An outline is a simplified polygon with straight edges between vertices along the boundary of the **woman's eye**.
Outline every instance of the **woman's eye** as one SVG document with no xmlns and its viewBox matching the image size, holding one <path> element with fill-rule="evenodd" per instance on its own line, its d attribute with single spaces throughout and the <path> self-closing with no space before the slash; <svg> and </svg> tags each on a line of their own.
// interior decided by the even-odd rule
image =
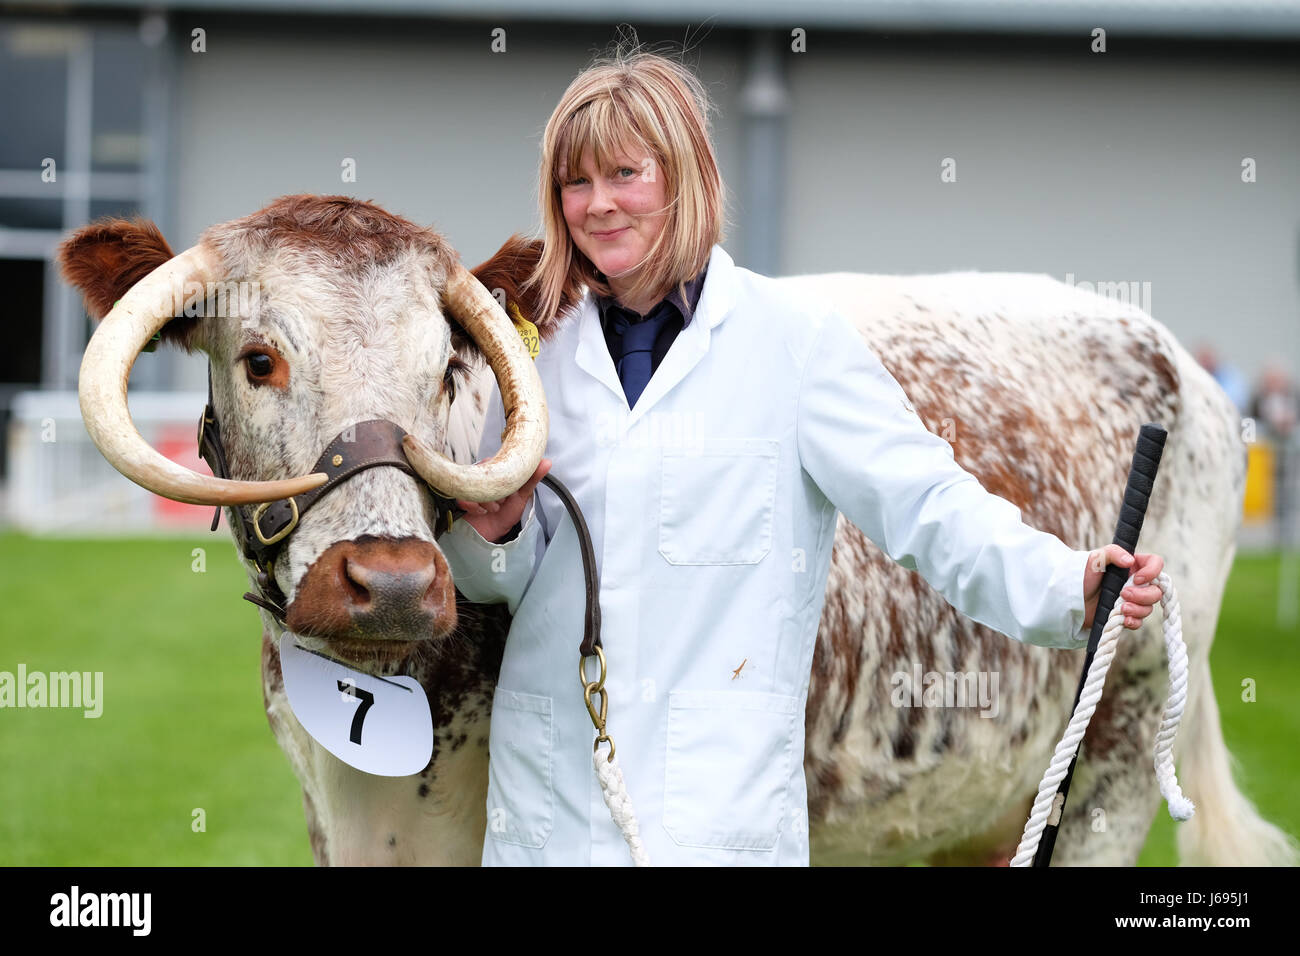
<svg viewBox="0 0 1300 956">
<path fill-rule="evenodd" d="M 623 173 L 625 172 L 630 173 L 635 176 L 638 171 L 630 167 L 623 167 L 618 170 L 619 173 Z"/>
<path fill-rule="evenodd" d="M 274 368 L 274 360 L 270 355 L 263 353 L 253 353 L 248 356 L 246 360 L 249 373 L 254 377 L 259 378 L 263 378 L 269 376 Z"/>
</svg>

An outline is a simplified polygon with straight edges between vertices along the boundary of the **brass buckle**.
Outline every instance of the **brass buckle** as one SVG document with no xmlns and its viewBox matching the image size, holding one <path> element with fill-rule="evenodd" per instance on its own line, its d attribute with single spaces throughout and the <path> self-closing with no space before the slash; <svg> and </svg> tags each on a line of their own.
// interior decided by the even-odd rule
<svg viewBox="0 0 1300 956">
<path fill-rule="evenodd" d="M 255 535 L 262 544 L 268 546 L 279 542 L 294 530 L 299 520 L 299 512 L 295 497 L 288 498 L 292 511 L 292 517 L 290 522 L 281 530 L 269 538 L 265 537 L 260 528 L 260 518 L 266 511 L 272 502 L 265 502 L 257 506 L 253 514 L 252 519 Z"/>
</svg>

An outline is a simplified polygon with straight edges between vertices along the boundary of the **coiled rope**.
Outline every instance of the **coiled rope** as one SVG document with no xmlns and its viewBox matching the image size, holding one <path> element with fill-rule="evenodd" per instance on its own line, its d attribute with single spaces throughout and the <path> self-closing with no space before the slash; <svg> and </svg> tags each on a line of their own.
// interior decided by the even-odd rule
<svg viewBox="0 0 1300 956">
<path fill-rule="evenodd" d="M 1109 667 L 1115 655 L 1119 633 L 1123 627 L 1123 602 L 1116 602 L 1104 627 L 1078 703 L 1042 781 L 1016 854 L 1011 861 L 1010 866 L 1028 866 L 1032 864 L 1045 826 L 1059 824 L 1063 800 L 1058 798 L 1058 790 L 1100 699 Z M 1169 693 L 1154 749 L 1154 766 L 1160 790 L 1175 821 L 1185 821 L 1193 815 L 1195 806 L 1182 792 L 1176 780 L 1172 750 L 1174 739 L 1186 705 L 1188 677 L 1187 651 L 1182 635 L 1180 610 L 1176 592 L 1168 575 L 1163 572 L 1153 582 L 1160 587 L 1164 637 L 1169 673 Z"/>
</svg>

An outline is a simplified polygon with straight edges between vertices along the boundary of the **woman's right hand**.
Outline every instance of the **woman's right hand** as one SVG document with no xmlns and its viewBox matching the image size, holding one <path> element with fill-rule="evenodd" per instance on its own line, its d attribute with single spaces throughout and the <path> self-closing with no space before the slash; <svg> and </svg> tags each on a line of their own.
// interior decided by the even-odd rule
<svg viewBox="0 0 1300 956">
<path fill-rule="evenodd" d="M 515 493 L 495 501 L 479 503 L 456 499 L 456 505 L 467 513 L 460 519 L 470 524 L 486 541 L 497 543 L 518 522 L 536 486 L 550 469 L 551 459 L 543 458 L 531 478 Z"/>
</svg>

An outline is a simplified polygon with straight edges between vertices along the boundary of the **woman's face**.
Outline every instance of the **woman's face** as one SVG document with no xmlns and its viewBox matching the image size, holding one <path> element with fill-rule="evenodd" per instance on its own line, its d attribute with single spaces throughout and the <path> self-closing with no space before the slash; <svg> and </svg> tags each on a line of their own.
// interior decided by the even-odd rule
<svg viewBox="0 0 1300 956">
<path fill-rule="evenodd" d="M 608 169 L 595 169 L 592 150 L 588 148 L 583 152 L 578 170 L 561 169 L 561 193 L 565 220 L 575 246 L 608 278 L 610 287 L 621 300 L 634 281 L 638 264 L 644 260 L 667 219 L 663 178 L 653 157 L 634 151 L 619 151 Z M 623 300 L 624 305 L 640 313 L 654 303 L 630 303 Z"/>
</svg>

